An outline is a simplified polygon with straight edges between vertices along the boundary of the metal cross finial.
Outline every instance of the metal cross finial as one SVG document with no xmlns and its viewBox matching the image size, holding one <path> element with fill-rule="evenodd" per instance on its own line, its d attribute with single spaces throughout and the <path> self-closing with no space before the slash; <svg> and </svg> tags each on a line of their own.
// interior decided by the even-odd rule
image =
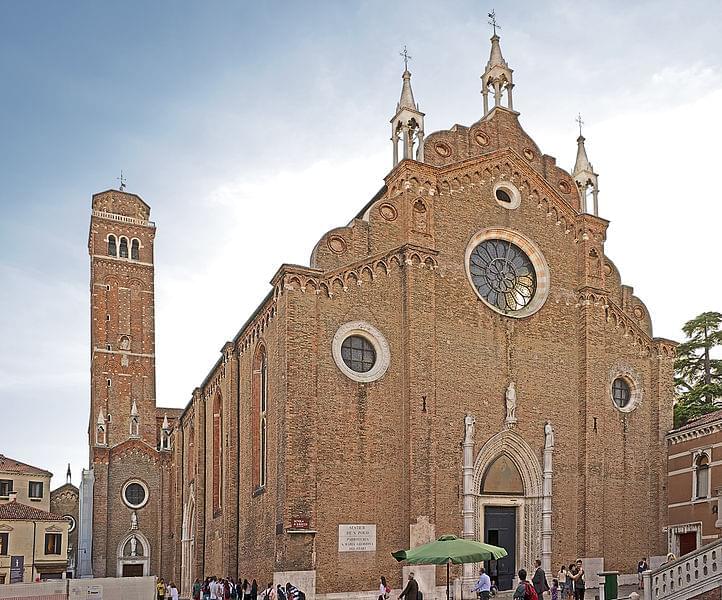
<svg viewBox="0 0 722 600">
<path fill-rule="evenodd" d="M 412 59 L 412 57 L 408 54 L 406 45 L 405 44 L 403 51 L 403 52 L 398 53 L 404 58 L 405 70 L 406 71 L 408 71 L 408 61 Z"/>
<path fill-rule="evenodd" d="M 492 10 L 488 15 L 489 19 L 488 24 L 492 25 L 493 29 L 493 34 L 496 35 L 496 30 L 501 28 L 497 23 L 496 18 L 495 11 L 493 8 Z"/>
<path fill-rule="evenodd" d="M 575 118 L 575 122 L 577 122 L 579 127 L 579 132 L 580 138 L 582 135 L 582 127 L 584 123 L 584 122 L 581 117 L 581 113 L 578 113 L 578 115 L 576 119 Z"/>
<path fill-rule="evenodd" d="M 122 169 L 120 172 L 120 177 L 116 179 L 118 179 L 120 183 L 120 187 L 119 189 L 120 191 L 124 191 L 126 186 L 126 180 L 124 176 Z"/>
</svg>

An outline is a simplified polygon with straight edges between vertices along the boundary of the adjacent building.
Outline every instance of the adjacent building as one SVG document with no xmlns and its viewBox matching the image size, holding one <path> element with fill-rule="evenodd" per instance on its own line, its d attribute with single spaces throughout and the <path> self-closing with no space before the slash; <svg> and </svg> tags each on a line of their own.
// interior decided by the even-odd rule
<svg viewBox="0 0 722 600">
<path fill-rule="evenodd" d="M 0 583 L 32 582 L 38 579 L 57 579 L 66 577 L 68 562 L 68 534 L 71 523 L 63 516 L 50 512 L 50 472 L 4 456 L 0 454 Z"/>
<path fill-rule="evenodd" d="M 667 437 L 668 524 L 667 532 L 669 551 L 680 557 L 718 538 L 722 535 L 722 462 L 722 410 L 717 410 L 692 421 L 677 429 L 670 431 Z"/>
<path fill-rule="evenodd" d="M 320 236 L 307 266 L 283 264 L 271 278 L 270 292 L 230 339 L 183 411 L 157 408 L 155 391 L 153 224 L 147 202 L 122 188 L 93 195 L 89 242 L 91 269 L 91 370 L 90 469 L 80 496 L 93 504 L 80 538 L 91 540 L 93 576 L 153 574 L 179 580 L 186 595 L 194 578 L 213 574 L 297 583 L 310 596 L 375 589 L 381 573 L 398 589 L 403 570 L 390 553 L 450 533 L 503 545 L 510 554 L 492 572 L 501 589 L 510 589 L 515 572 L 540 558 L 546 570 L 581 556 L 590 579 L 605 569 L 634 574 L 638 558 L 666 553 L 665 435 L 672 425 L 674 342 L 653 336 L 651 313 L 604 250 L 608 221 L 599 216 L 598 181 L 580 133 L 574 169 L 565 171 L 523 129 L 512 101 L 513 73 L 494 34 L 483 78 L 479 120 L 426 135 L 425 116 L 414 97 L 409 70 L 402 73 L 402 91 L 391 120 L 392 167 L 379 191 L 344 224 Z M 416 569 L 423 590 L 435 585 L 434 567 Z M 229 257 L 228 272 L 237 272 L 237 258 Z"/>
</svg>

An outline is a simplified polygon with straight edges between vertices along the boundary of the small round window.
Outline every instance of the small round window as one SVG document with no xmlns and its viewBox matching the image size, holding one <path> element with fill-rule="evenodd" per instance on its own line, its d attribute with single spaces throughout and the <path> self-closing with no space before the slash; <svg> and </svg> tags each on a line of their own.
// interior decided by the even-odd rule
<svg viewBox="0 0 722 600">
<path fill-rule="evenodd" d="M 519 191 L 515 186 L 508 182 L 505 181 L 498 184 L 494 187 L 494 196 L 498 204 L 503 207 L 509 209 L 515 209 L 520 206 L 521 200 L 521 195 Z"/>
<path fill-rule="evenodd" d="M 363 321 L 353 321 L 341 325 L 334 335 L 332 343 L 332 353 L 334 361 L 341 372 L 349 378 L 360 383 L 369 383 L 382 378 L 390 365 L 390 352 L 388 343 L 381 332 L 371 324 Z"/>
<path fill-rule="evenodd" d="M 69 529 L 68 532 L 71 533 L 75 530 L 76 526 L 76 522 L 73 516 L 69 515 L 64 515 L 63 517 L 67 520 L 69 525 Z"/>
<path fill-rule="evenodd" d="M 343 361 L 349 368 L 358 373 L 365 373 L 371 370 L 376 361 L 376 352 L 371 342 L 364 337 L 357 335 L 351 335 L 344 340 L 341 347 L 341 353 Z"/>
<path fill-rule="evenodd" d="M 125 484 L 123 491 L 123 499 L 127 506 L 131 508 L 139 508 L 145 505 L 148 499 L 148 492 L 146 486 L 136 480 Z"/>
<path fill-rule="evenodd" d="M 631 396 L 631 389 L 629 384 L 623 377 L 618 377 L 613 381 L 612 388 L 612 398 L 616 406 L 621 409 L 626 408 L 630 402 Z"/>
</svg>

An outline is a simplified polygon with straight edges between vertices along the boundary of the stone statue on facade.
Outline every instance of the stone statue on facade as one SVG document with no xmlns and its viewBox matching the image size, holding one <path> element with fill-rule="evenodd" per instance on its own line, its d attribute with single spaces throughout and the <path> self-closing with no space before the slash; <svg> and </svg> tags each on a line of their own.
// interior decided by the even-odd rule
<svg viewBox="0 0 722 600">
<path fill-rule="evenodd" d="M 131 530 L 137 530 L 138 528 L 138 523 L 137 514 L 134 510 L 131 514 Z"/>
<path fill-rule="evenodd" d="M 506 391 L 506 417 L 505 421 L 507 425 L 512 426 L 517 423 L 516 412 L 517 395 L 516 394 L 515 383 L 511 380 Z"/>
<path fill-rule="evenodd" d="M 548 449 L 554 448 L 554 432 L 552 427 L 549 421 L 547 421 L 544 426 L 545 442 L 545 448 L 550 448 Z"/>
<path fill-rule="evenodd" d="M 130 546 L 131 556 L 135 557 L 136 555 L 137 557 L 137 540 L 135 536 L 133 536 L 130 540 Z"/>
<path fill-rule="evenodd" d="M 464 419 L 465 429 L 464 443 L 473 444 L 474 435 L 475 419 L 472 415 L 467 414 Z"/>
</svg>

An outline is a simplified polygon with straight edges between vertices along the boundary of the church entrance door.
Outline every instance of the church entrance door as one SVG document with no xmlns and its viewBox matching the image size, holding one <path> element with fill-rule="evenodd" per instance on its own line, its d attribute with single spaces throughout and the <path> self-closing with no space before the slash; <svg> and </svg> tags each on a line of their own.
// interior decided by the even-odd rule
<svg viewBox="0 0 722 600">
<path fill-rule="evenodd" d="M 143 564 L 123 564 L 122 571 L 122 577 L 142 577 L 144 573 L 143 572 Z"/>
<path fill-rule="evenodd" d="M 496 561 L 489 561 L 488 570 L 492 580 L 496 579 L 498 590 L 510 590 L 513 586 L 516 567 L 516 549 L 517 511 L 516 507 L 502 506 L 484 506 L 484 542 L 502 547 L 507 550 L 508 555 Z"/>
</svg>

